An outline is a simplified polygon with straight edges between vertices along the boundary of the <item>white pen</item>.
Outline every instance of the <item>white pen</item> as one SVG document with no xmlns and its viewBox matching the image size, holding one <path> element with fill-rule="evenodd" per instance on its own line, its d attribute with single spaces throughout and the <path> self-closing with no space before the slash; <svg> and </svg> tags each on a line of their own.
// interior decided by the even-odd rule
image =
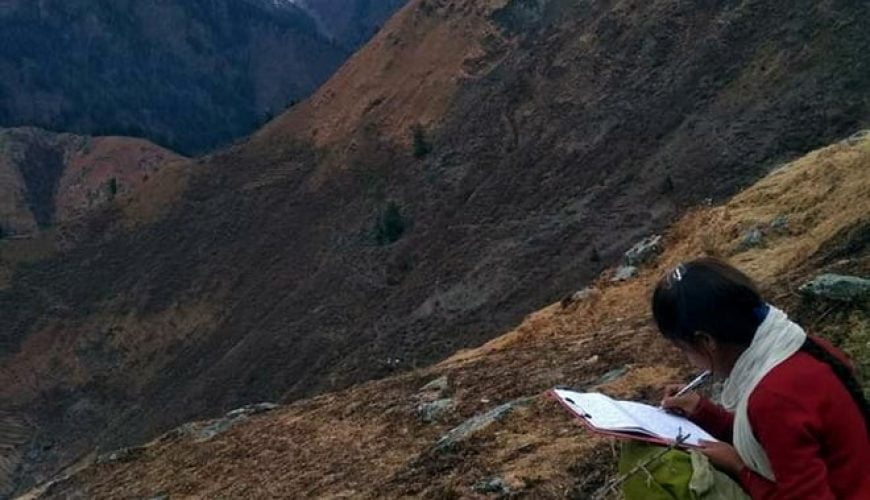
<svg viewBox="0 0 870 500">
<path fill-rule="evenodd" d="M 681 389 L 675 394 L 670 397 L 678 397 L 695 388 L 699 386 L 711 373 L 709 370 L 703 372 Z"/>
<path fill-rule="evenodd" d="M 676 397 L 680 396 L 693 389 L 699 386 L 712 373 L 708 370 L 703 372 L 681 389 L 676 393 L 669 397 Z M 662 408 L 662 405 L 659 405 L 659 408 Z"/>
</svg>

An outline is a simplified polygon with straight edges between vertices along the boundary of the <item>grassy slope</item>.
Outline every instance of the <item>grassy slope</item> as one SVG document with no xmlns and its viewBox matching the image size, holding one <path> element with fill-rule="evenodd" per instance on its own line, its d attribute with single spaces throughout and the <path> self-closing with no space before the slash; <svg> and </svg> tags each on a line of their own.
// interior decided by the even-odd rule
<svg viewBox="0 0 870 500">
<path fill-rule="evenodd" d="M 868 122 L 866 6 L 796 3 L 576 2 L 548 1 L 545 16 L 524 15 L 525 0 L 428 0 L 411 2 L 317 94 L 238 147 L 195 161 L 189 177 L 173 169 L 149 182 L 148 191 L 124 209 L 129 219 L 96 218 L 91 232 L 100 243 L 27 266 L 0 296 L 0 318 L 8 345 L 0 374 L 0 400 L 27 413 L 39 426 L 30 463 L 22 466 L 22 476 L 36 480 L 94 446 L 115 447 L 146 440 L 185 421 L 218 414 L 251 400 L 307 397 L 394 372 L 385 359 L 403 359 L 402 369 L 414 369 L 491 338 L 598 273 L 638 237 L 671 221 L 685 200 L 727 195 L 766 172 L 770 164 L 829 142 Z M 394 200 L 413 220 L 413 229 L 397 244 L 382 247 L 369 243 L 374 220 Z M 411 156 L 409 125 L 418 121 L 427 126 L 436 151 L 421 161 Z M 137 229 L 115 237 L 106 228 L 129 223 Z M 771 31 L 769 19 L 783 19 Z"/>
<path fill-rule="evenodd" d="M 518 411 L 447 454 L 430 451 L 439 436 L 468 417 L 516 397 L 535 395 L 558 383 L 580 387 L 618 365 L 630 368 L 624 376 L 602 387 L 606 392 L 627 397 L 654 398 L 657 386 L 689 372 L 678 356 L 651 327 L 647 305 L 649 288 L 665 269 L 684 259 L 707 253 L 724 256 L 759 279 L 766 296 L 798 318 L 809 331 L 829 336 L 846 348 L 865 370 L 870 362 L 870 324 L 866 307 L 807 302 L 797 295 L 796 286 L 822 271 L 870 274 L 867 229 L 870 219 L 870 136 L 863 136 L 812 153 L 772 173 L 722 206 L 698 208 L 685 216 L 667 231 L 665 252 L 635 280 L 617 284 L 609 282 L 606 271 L 597 284 L 603 293 L 589 301 L 564 307 L 556 304 L 530 315 L 518 328 L 476 349 L 464 351 L 435 366 L 296 403 L 243 424 L 209 442 L 197 444 L 169 435 L 152 443 L 138 459 L 125 463 L 90 467 L 52 489 L 49 497 L 60 498 L 75 492 L 91 498 L 136 497 L 167 493 L 173 497 L 212 498 L 319 496 L 367 498 L 409 495 L 429 497 L 471 496 L 473 482 L 494 474 L 502 475 L 514 487 L 540 497 L 588 494 L 609 473 L 614 451 L 608 441 L 587 434 L 552 403 L 539 396 L 529 408 Z M 447 374 L 458 406 L 446 422 L 426 425 L 414 417 L 415 394 L 426 381 Z M 787 231 L 769 234 L 763 246 L 743 252 L 738 246 L 747 227 L 766 224 L 779 215 L 788 215 Z"/>
</svg>

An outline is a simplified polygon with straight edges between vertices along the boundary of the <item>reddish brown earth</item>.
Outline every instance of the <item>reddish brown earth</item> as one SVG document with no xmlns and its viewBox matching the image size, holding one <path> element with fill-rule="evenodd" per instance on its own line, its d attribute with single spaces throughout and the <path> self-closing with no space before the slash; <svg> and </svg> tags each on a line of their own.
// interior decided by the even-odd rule
<svg viewBox="0 0 870 500">
<path fill-rule="evenodd" d="M 117 210 L 99 211 L 81 230 L 83 245 L 22 267 L 0 293 L 0 383 L 2 403 L 33 421 L 32 452 L 19 470 L 22 486 L 48 477 L 95 446 L 106 449 L 145 441 L 189 419 L 215 415 L 252 401 L 294 400 L 428 365 L 463 348 L 477 346 L 520 323 L 523 317 L 593 280 L 640 237 L 662 229 L 695 202 L 723 200 L 791 158 L 841 138 L 868 124 L 870 29 L 866 5 L 833 3 L 707 2 L 417 0 L 398 13 L 375 38 L 310 99 L 236 147 L 194 161 L 187 176 L 172 168 L 158 174 Z M 432 152 L 415 158 L 409 127 L 419 123 Z"/>
<path fill-rule="evenodd" d="M 557 384 L 585 388 L 614 367 L 626 370 L 598 388 L 615 396 L 655 400 L 663 384 L 690 375 L 680 356 L 652 327 L 648 310 L 649 292 L 656 279 L 677 262 L 707 252 L 726 258 L 758 278 L 765 294 L 814 333 L 826 336 L 847 350 L 859 364 L 870 368 L 870 315 L 865 305 L 807 301 L 794 292 L 798 285 L 822 272 L 870 274 L 870 249 L 867 229 L 870 222 L 870 136 L 822 149 L 766 177 L 721 206 L 695 209 L 666 231 L 664 254 L 641 270 L 639 278 L 618 284 L 609 281 L 610 269 L 595 282 L 600 292 L 587 299 L 565 305 L 553 304 L 526 317 L 518 328 L 476 349 L 462 351 L 437 365 L 297 402 L 243 422 L 210 440 L 199 442 L 176 430 L 114 462 L 88 466 L 44 490 L 44 498 L 144 498 L 163 494 L 171 498 L 473 498 L 491 496 L 472 489 L 477 482 L 496 476 L 503 479 L 518 497 L 587 499 L 613 472 L 618 448 L 610 441 L 588 433 L 542 393 Z M 535 397 L 529 406 L 523 406 L 449 450 L 437 450 L 438 438 L 467 419 L 516 398 Z M 440 396 L 453 398 L 455 408 L 435 423 L 424 423 L 417 417 L 417 406 L 428 397 L 419 388 L 440 376 L 447 376 L 448 386 Z M 789 214 L 787 226 L 766 233 L 764 246 L 745 250 L 740 245 L 747 227 L 764 227 L 781 214 Z M 200 422 L 192 428 L 203 428 L 214 422 Z"/>
<path fill-rule="evenodd" d="M 0 229 L 8 236 L 32 236 L 40 227 L 44 228 L 80 217 L 102 206 L 113 199 L 122 197 L 134 192 L 161 168 L 184 161 L 182 156 L 142 139 L 123 137 L 89 137 L 70 134 L 58 134 L 34 128 L 0 129 L 0 213 Z"/>
</svg>

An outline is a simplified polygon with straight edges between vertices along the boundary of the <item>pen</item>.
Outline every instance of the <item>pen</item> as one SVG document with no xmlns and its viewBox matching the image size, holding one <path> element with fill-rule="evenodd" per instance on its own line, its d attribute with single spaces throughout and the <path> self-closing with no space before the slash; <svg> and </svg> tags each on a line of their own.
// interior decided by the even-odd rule
<svg viewBox="0 0 870 500">
<path fill-rule="evenodd" d="M 699 386 L 711 373 L 709 370 L 703 372 L 681 389 L 676 393 L 669 397 L 678 397 L 695 388 Z M 659 408 L 663 408 L 663 404 L 659 404 Z"/>
<path fill-rule="evenodd" d="M 704 371 L 675 394 L 670 397 L 678 397 L 695 388 L 705 381 L 705 379 L 712 373 L 709 371 Z"/>
</svg>

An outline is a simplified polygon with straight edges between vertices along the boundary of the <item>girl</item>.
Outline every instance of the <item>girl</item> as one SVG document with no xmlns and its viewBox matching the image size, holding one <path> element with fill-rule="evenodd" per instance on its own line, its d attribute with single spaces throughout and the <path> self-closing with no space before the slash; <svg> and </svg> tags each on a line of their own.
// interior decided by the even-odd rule
<svg viewBox="0 0 870 500">
<path fill-rule="evenodd" d="M 751 279 L 730 265 L 712 258 L 703 258 L 677 266 L 656 285 L 652 301 L 653 316 L 662 334 L 684 353 L 692 364 L 725 379 L 720 406 L 693 392 L 675 398 L 673 388 L 667 390 L 662 407 L 684 414 L 722 441 L 704 444 L 701 451 L 715 467 L 736 479 L 752 499 L 870 499 L 870 445 L 868 439 L 868 404 L 843 354 L 821 339 L 810 337 L 782 311 L 765 303 Z"/>
</svg>

